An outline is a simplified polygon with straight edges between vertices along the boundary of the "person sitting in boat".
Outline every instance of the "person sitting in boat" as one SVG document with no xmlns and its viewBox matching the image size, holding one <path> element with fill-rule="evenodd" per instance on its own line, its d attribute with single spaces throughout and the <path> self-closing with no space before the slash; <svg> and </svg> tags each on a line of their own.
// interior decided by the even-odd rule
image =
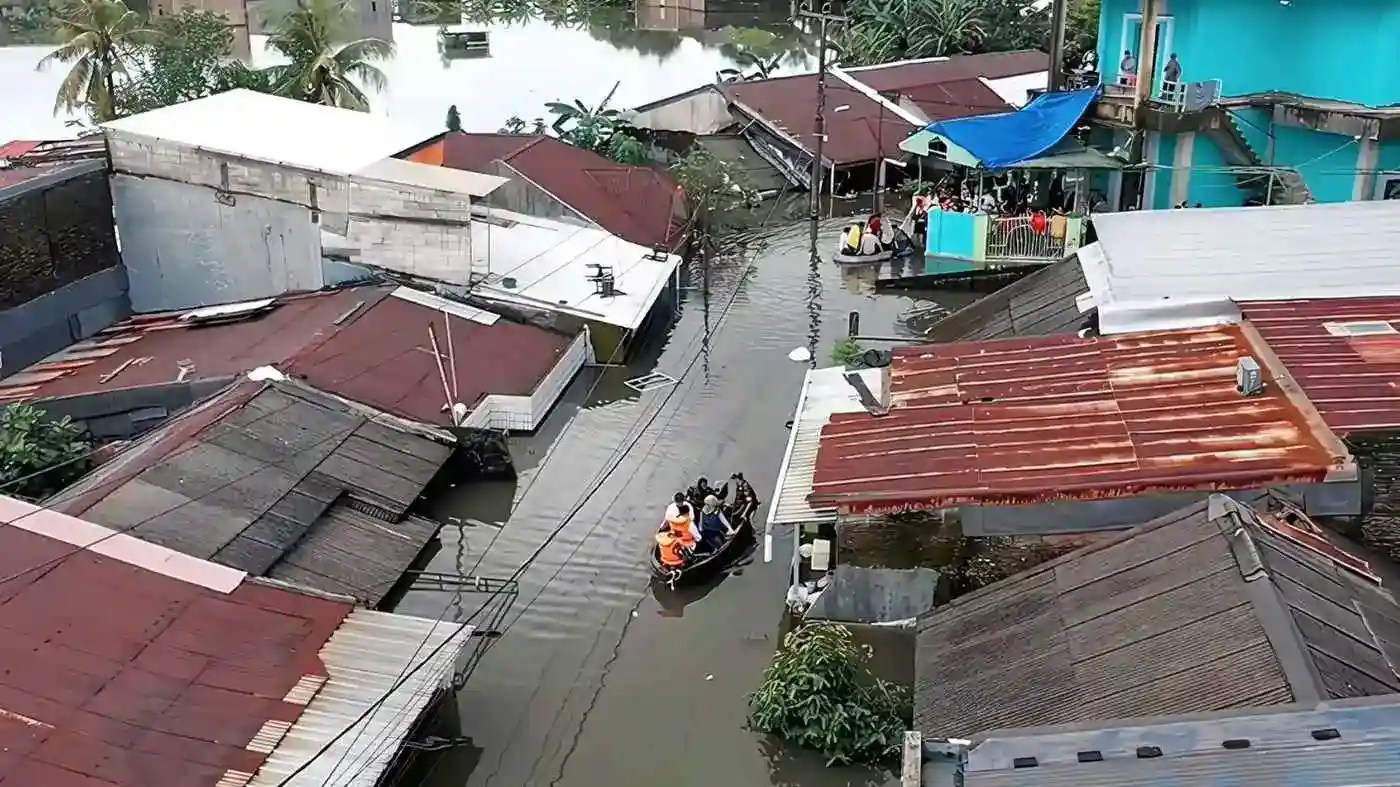
<svg viewBox="0 0 1400 787">
<path fill-rule="evenodd" d="M 869 218 L 866 225 L 868 233 L 874 236 L 878 240 L 882 239 L 882 216 L 878 213 L 874 213 Z"/>
<path fill-rule="evenodd" d="M 743 478 L 742 474 L 735 474 L 736 489 L 735 502 L 732 509 L 735 518 L 751 518 L 757 511 L 760 505 L 756 493 L 751 485 Z"/>
<path fill-rule="evenodd" d="M 692 508 L 683 494 L 678 492 L 674 496 L 673 501 L 667 508 L 665 524 L 668 530 L 685 541 L 685 546 L 689 549 L 694 549 L 696 544 L 700 541 L 701 534 L 694 520 Z"/>
<path fill-rule="evenodd" d="M 862 230 L 862 226 L 859 222 L 851 225 L 843 235 L 843 240 L 842 253 L 849 255 L 856 255 L 860 254 Z"/>
<path fill-rule="evenodd" d="M 678 570 L 684 567 L 693 552 L 686 546 L 685 540 L 670 529 L 666 529 L 659 532 L 655 537 L 658 544 L 661 564 L 669 569 Z"/>
<path fill-rule="evenodd" d="M 703 545 L 708 552 L 718 551 L 735 531 L 720 506 L 720 501 L 715 495 L 711 494 L 704 499 L 700 517 L 700 528 Z"/>
<path fill-rule="evenodd" d="M 690 490 L 688 496 L 690 500 L 698 504 L 702 504 L 707 496 L 712 495 L 716 497 L 722 502 L 728 498 L 729 487 L 727 482 L 718 489 L 710 485 L 708 478 L 701 476 Z"/>
</svg>

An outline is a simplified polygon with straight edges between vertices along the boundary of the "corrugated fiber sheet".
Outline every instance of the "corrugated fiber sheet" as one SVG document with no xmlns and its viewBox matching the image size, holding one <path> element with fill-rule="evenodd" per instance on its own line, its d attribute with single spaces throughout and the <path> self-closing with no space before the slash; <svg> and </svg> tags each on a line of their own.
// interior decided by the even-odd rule
<svg viewBox="0 0 1400 787">
<path fill-rule="evenodd" d="M 1244 398 L 1235 389 L 1235 364 L 1253 351 L 1237 326 L 1086 339 L 1066 337 L 897 348 L 891 370 L 892 407 L 889 415 L 838 414 L 822 430 L 811 505 L 836 506 L 849 513 L 948 508 L 963 505 L 1027 505 L 1053 501 L 1122 497 L 1158 491 L 1247 489 L 1280 484 L 1319 482 L 1346 457 L 1332 455 L 1330 434 L 1314 433 L 1303 413 L 1269 379 L 1262 394 Z"/>
<path fill-rule="evenodd" d="M 834 413 L 865 412 L 858 393 L 845 380 L 845 367 L 835 367 L 807 371 L 784 462 L 780 469 L 768 516 L 769 525 L 835 521 L 835 508 L 814 508 L 806 501 L 811 492 L 821 430 Z M 882 370 L 865 370 L 858 373 L 875 396 L 881 396 L 884 384 Z"/>
<path fill-rule="evenodd" d="M 352 611 L 319 653 L 328 677 L 284 739 L 251 781 L 248 787 L 374 787 L 398 753 L 412 727 L 450 677 L 454 662 L 468 641 L 472 629 L 447 620 L 441 622 L 414 617 L 359 609 Z M 283 780 L 323 749 L 312 764 L 290 781 Z M 420 669 L 395 689 L 401 676 L 422 665 Z M 349 727 L 349 732 L 332 743 L 333 736 Z M 373 708 L 369 716 L 357 723 L 360 715 Z"/>
</svg>

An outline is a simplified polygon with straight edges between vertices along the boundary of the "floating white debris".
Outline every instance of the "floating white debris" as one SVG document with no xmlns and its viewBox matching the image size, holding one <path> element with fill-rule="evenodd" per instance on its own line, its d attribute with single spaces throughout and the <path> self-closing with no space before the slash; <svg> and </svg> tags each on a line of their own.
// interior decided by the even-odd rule
<svg viewBox="0 0 1400 787">
<path fill-rule="evenodd" d="M 263 366 L 255 369 L 248 374 L 248 379 L 252 381 L 272 381 L 283 382 L 287 379 L 285 375 L 271 366 Z"/>
<path fill-rule="evenodd" d="M 810 361 L 812 357 L 811 351 L 804 347 L 799 347 L 792 350 L 787 356 L 791 361 L 799 363 L 806 363 Z"/>
</svg>

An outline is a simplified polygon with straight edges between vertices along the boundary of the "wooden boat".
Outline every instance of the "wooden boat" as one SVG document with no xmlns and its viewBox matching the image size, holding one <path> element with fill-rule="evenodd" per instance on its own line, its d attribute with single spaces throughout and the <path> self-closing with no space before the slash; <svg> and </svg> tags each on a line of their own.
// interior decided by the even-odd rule
<svg viewBox="0 0 1400 787">
<path fill-rule="evenodd" d="M 833 259 L 837 264 L 858 265 L 876 264 L 890 260 L 896 256 L 905 254 L 912 250 L 912 242 L 902 229 L 896 228 L 892 230 L 886 225 L 882 240 L 881 251 L 874 254 L 850 254 L 845 251 L 844 235 L 838 239 L 836 249 L 833 255 Z"/>
<path fill-rule="evenodd" d="M 697 584 L 713 578 L 742 554 L 744 549 L 755 538 L 751 517 L 743 517 L 734 522 L 737 531 L 719 549 L 689 562 L 681 569 L 673 569 L 660 563 L 660 546 L 653 542 L 650 552 L 650 565 L 654 579 L 673 587 Z M 664 525 L 656 531 L 661 533 L 668 526 Z"/>
</svg>

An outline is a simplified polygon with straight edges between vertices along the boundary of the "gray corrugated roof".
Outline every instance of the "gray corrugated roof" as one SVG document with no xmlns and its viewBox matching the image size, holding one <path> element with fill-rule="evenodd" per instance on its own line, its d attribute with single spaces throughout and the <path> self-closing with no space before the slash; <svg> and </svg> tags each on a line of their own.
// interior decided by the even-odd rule
<svg viewBox="0 0 1400 787">
<path fill-rule="evenodd" d="M 893 569 L 838 565 L 831 581 L 804 616 L 808 619 L 860 623 L 891 622 L 911 619 L 928 612 L 936 602 L 940 574 L 930 569 Z"/>
<path fill-rule="evenodd" d="M 1400 691 L 1400 680 L 1386 665 L 1400 662 L 1400 609 L 1388 593 L 1343 569 L 1321 551 L 1284 538 L 1220 494 L 1207 500 L 953 601 L 921 620 L 916 659 L 916 725 L 927 737 L 970 737 L 997 729 L 1257 707 L 1330 697 L 1365 696 Z M 1279 502 L 1261 492 L 1256 506 Z"/>
<path fill-rule="evenodd" d="M 435 532 L 437 524 L 407 516 L 408 510 L 450 456 L 452 447 L 388 426 L 324 394 L 294 383 L 257 384 L 245 382 L 233 387 L 184 418 L 174 420 L 114 460 L 113 470 L 94 474 L 49 503 L 69 513 L 193 556 L 261 575 L 279 577 L 320 590 L 352 595 L 371 605 L 379 604 Z"/>
<path fill-rule="evenodd" d="M 930 342 L 954 342 L 1055 335 L 1077 332 L 1084 320 L 1076 305 L 1076 297 L 1088 290 L 1077 256 L 1073 256 L 1038 270 L 938 321 L 922 335 Z"/>
<path fill-rule="evenodd" d="M 1100 247 L 1109 265 L 1088 275 L 1098 304 L 1225 296 L 1237 301 L 1321 297 L 1400 295 L 1400 270 L 1394 263 L 1395 249 L 1400 246 L 1400 201 L 1368 201 L 1317 205 L 1123 212 L 1095 215 L 1094 222 Z"/>
<path fill-rule="evenodd" d="M 1108 725 L 1064 731 L 1027 730 L 993 734 L 970 750 L 964 772 L 965 787 L 1124 787 L 1131 784 L 1158 787 L 1195 787 L 1214 784 L 1235 787 L 1368 787 L 1400 784 L 1400 698 L 1392 696 L 1380 700 L 1254 711 L 1236 714 L 1117 726 Z M 1160 757 L 1138 758 L 1138 746 L 1158 747 Z M 1319 741 L 1311 734 L 1316 730 L 1336 730 L 1338 737 Z M 1014 768 L 1017 758 L 1036 758 L 1036 767 Z M 1099 752 L 1102 761 L 1080 762 L 1080 753 Z M 1248 748 L 1225 749 L 1226 741 L 1249 741 Z"/>
</svg>

